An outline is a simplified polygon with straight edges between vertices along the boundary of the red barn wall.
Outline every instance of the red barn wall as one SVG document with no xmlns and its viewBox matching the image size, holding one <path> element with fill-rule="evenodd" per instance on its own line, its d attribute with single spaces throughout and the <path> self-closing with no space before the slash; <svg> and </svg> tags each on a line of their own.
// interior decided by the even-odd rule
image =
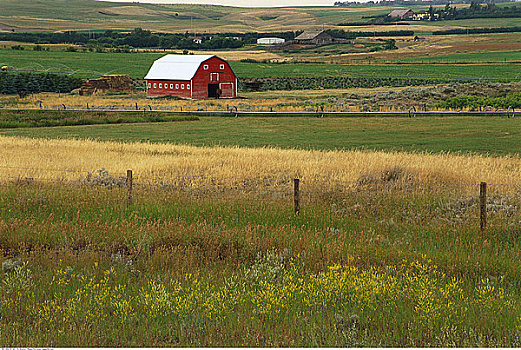
<svg viewBox="0 0 521 350">
<path fill-rule="evenodd" d="M 147 80 L 147 97 L 172 96 L 187 98 L 191 98 L 191 82 L 189 81 L 158 80 Z"/>
<path fill-rule="evenodd" d="M 237 97 L 237 79 L 230 66 L 227 62 L 217 57 L 212 57 L 201 64 L 191 81 L 148 80 L 147 81 L 147 97 L 176 96 L 185 98 L 202 99 L 208 98 L 209 84 L 218 84 L 221 93 L 220 98 L 233 98 Z M 170 84 L 173 84 L 173 89 L 170 88 Z M 181 89 L 182 84 L 184 84 L 184 89 Z M 190 88 L 186 87 L 190 84 Z M 158 85 L 161 84 L 161 89 Z M 178 89 L 175 88 L 178 84 Z"/>
<path fill-rule="evenodd" d="M 236 90 L 237 92 L 237 79 L 230 66 L 227 62 L 217 57 L 212 57 L 201 64 L 193 79 L 192 78 L 193 87 L 192 98 L 197 99 L 203 99 L 208 98 L 208 84 L 218 84 L 222 92 L 220 98 L 233 98 L 237 97 Z M 209 69 L 204 69 L 206 64 Z M 220 68 L 222 64 L 224 68 Z"/>
</svg>

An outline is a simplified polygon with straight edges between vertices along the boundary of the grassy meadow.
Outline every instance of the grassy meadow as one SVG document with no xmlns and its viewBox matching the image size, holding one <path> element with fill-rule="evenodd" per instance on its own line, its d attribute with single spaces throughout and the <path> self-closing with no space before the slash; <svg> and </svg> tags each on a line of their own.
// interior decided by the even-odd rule
<svg viewBox="0 0 521 350">
<path fill-rule="evenodd" d="M 344 150 L 357 149 L 416 152 L 455 152 L 498 155 L 519 154 L 521 149 L 517 140 L 521 135 L 521 124 L 517 118 L 495 117 L 420 117 L 416 118 L 396 117 L 317 118 L 303 117 L 212 117 L 200 116 L 198 121 L 125 124 L 114 124 L 109 128 L 104 125 L 4 129 L 0 130 L 0 135 L 46 138 L 68 138 L 91 139 L 124 142 L 141 142 L 182 144 L 202 146 L 278 147 L 287 149 L 328 150 Z"/>
<path fill-rule="evenodd" d="M 4 259 L 0 288 L 0 343 L 9 346 L 301 346 L 519 346 L 521 332 L 519 280 L 519 244 L 518 175 L 521 164 L 519 157 L 492 157 L 443 154 L 438 155 L 359 151 L 304 151 L 266 148 L 213 147 L 0 137 L 0 247 Z M 489 228 L 485 233 L 479 231 L 477 192 L 479 180 L 504 184 L 490 186 Z M 299 216 L 293 213 L 291 179 L 301 177 L 302 207 Z M 127 207 L 127 190 L 123 175 L 129 167 L 135 171 L 133 203 Z"/>
</svg>

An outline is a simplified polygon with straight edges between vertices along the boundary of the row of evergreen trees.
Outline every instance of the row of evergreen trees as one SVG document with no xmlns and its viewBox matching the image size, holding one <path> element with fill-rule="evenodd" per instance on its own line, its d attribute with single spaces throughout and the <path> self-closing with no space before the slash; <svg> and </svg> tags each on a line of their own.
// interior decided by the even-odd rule
<svg viewBox="0 0 521 350">
<path fill-rule="evenodd" d="M 55 92 L 64 93 L 69 92 L 81 86 L 82 82 L 81 78 L 65 75 L 46 73 L 12 72 L 4 71 L 0 73 L 0 94 L 18 94 L 23 95 L 28 93 L 51 92 Z"/>
</svg>

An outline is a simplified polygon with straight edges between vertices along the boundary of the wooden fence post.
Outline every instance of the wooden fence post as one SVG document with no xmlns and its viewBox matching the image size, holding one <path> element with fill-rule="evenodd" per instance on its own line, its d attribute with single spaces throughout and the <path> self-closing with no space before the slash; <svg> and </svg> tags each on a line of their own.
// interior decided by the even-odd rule
<svg viewBox="0 0 521 350">
<path fill-rule="evenodd" d="M 486 190 L 487 186 L 486 182 L 481 182 L 480 187 L 480 225 L 481 231 L 485 231 L 486 230 L 487 222 L 487 215 L 486 194 Z"/>
<path fill-rule="evenodd" d="M 133 192 L 132 194 L 133 186 L 133 177 L 132 170 L 127 170 L 127 186 L 128 190 L 127 207 L 130 207 L 133 203 Z"/>
<path fill-rule="evenodd" d="M 299 184 L 299 180 L 300 179 L 296 178 L 294 180 L 294 206 L 295 214 L 298 215 L 299 215 L 300 209 L 300 197 Z"/>
</svg>

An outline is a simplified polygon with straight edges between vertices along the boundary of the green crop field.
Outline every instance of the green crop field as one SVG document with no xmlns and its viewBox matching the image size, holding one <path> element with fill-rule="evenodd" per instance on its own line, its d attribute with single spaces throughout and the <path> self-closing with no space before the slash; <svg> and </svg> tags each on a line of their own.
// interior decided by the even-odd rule
<svg viewBox="0 0 521 350">
<path fill-rule="evenodd" d="M 396 65 L 370 64 L 317 64 L 297 63 L 279 64 L 236 62 L 230 62 L 239 78 L 286 77 L 300 77 L 343 76 L 347 75 L 384 77 L 395 76 L 474 79 L 493 79 L 518 78 L 520 74 L 518 66 L 507 64 L 457 65 L 433 65 L 411 64 Z M 45 52 L 26 50 L 21 51 L 4 49 L 0 51 L 0 65 L 6 65 L 21 70 L 54 71 L 68 73 L 75 73 L 81 76 L 98 76 L 104 74 L 127 74 L 135 78 L 143 78 L 155 59 L 161 57 L 165 53 L 112 53 L 68 52 L 55 51 Z"/>
<path fill-rule="evenodd" d="M 22 51 L 6 49 L 0 50 L 0 64 L 9 66 L 19 70 L 38 71 L 53 71 L 67 73 L 73 73 L 83 76 L 99 76 L 103 74 L 128 74 L 132 77 L 137 78 L 143 78 L 154 61 L 164 55 L 156 53 L 110 53 L 74 52 L 52 51 L 47 52 L 35 51 L 30 50 L 30 45 L 27 49 Z"/>
<path fill-rule="evenodd" d="M 509 154 L 521 154 L 521 146 L 518 141 L 521 136 L 521 122 L 518 118 L 486 117 L 458 117 L 384 118 L 373 117 L 361 118 L 301 118 L 297 117 L 279 118 L 262 118 L 200 117 L 199 121 L 188 122 L 160 123 L 102 126 L 98 125 L 42 128 L 21 128 L 0 130 L 0 135 L 52 138 L 74 138 L 108 140 L 127 142 L 166 142 L 170 143 L 212 146 L 217 145 L 251 147 L 275 147 L 325 150 L 344 149 L 365 149 L 440 152 L 465 152 L 502 155 Z"/>
<path fill-rule="evenodd" d="M 426 62 L 448 62 L 446 63 L 455 62 L 494 62 L 517 61 L 521 60 L 521 51 L 509 51 L 507 52 L 483 52 L 463 53 L 459 53 L 447 55 L 439 55 L 432 57 L 411 58 L 407 59 L 401 59 L 400 62 L 419 62 L 417 61 Z"/>
</svg>

